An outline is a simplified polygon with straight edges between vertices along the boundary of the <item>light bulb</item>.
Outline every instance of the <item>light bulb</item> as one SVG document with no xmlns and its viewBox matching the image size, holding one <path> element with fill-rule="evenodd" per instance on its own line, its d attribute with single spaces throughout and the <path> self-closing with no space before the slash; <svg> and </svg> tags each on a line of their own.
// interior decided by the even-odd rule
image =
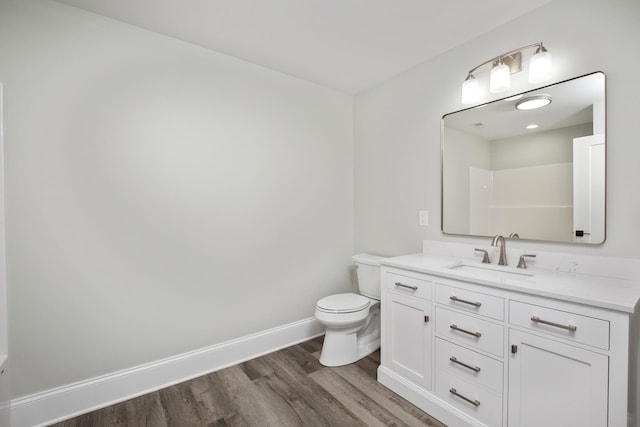
<svg viewBox="0 0 640 427">
<path fill-rule="evenodd" d="M 480 92 L 478 80 L 472 75 L 470 73 L 465 80 L 463 84 L 462 91 L 462 98 L 461 102 L 465 105 L 472 104 L 478 101 L 480 97 Z"/>
<path fill-rule="evenodd" d="M 536 51 L 530 61 L 528 79 L 529 83 L 540 83 L 549 80 L 551 77 L 551 71 L 552 55 L 541 45 Z"/>
<path fill-rule="evenodd" d="M 493 67 L 490 74 L 490 93 L 496 93 L 503 92 L 510 89 L 510 71 L 508 66 L 504 64 L 500 63 Z"/>
</svg>

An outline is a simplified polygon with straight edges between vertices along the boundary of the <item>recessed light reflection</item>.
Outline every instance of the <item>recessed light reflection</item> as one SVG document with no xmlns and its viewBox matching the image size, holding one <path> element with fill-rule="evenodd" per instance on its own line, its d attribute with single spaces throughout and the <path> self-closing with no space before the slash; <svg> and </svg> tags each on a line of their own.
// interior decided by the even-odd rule
<svg viewBox="0 0 640 427">
<path fill-rule="evenodd" d="M 530 124 L 526 126 L 526 129 L 535 129 L 539 127 L 539 125 L 535 124 Z"/>
</svg>

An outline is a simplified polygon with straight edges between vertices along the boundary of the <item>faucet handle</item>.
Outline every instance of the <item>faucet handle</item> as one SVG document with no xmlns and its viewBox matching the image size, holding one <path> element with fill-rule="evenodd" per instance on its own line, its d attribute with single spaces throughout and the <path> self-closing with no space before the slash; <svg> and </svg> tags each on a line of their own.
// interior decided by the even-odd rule
<svg viewBox="0 0 640 427">
<path fill-rule="evenodd" d="M 479 252 L 483 253 L 483 255 L 481 263 L 490 263 L 490 261 L 489 256 L 487 251 L 483 249 L 476 248 L 473 250 Z"/>
<path fill-rule="evenodd" d="M 534 254 L 524 254 L 520 256 L 517 268 L 521 268 L 526 269 L 527 267 L 525 260 L 525 257 L 529 257 L 534 258 L 537 256 Z"/>
</svg>

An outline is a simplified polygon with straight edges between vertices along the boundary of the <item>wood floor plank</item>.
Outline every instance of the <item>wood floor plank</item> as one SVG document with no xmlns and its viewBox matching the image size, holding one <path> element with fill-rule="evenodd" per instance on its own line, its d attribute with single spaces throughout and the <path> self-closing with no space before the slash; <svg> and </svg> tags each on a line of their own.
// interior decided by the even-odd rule
<svg viewBox="0 0 640 427">
<path fill-rule="evenodd" d="M 214 393 L 211 388 L 211 383 L 208 376 L 204 376 L 193 379 L 185 384 L 190 388 L 195 404 L 197 406 L 202 418 L 215 421 L 224 417 L 225 414 L 232 411 L 220 411 L 217 402 L 218 398 L 225 397 Z"/>
<path fill-rule="evenodd" d="M 81 427 L 112 426 L 168 427 L 165 417 L 164 410 L 160 401 L 158 392 L 154 392 L 101 409 L 71 419 L 55 425 L 58 427 Z"/>
<path fill-rule="evenodd" d="M 251 425 L 244 419 L 240 413 L 233 413 L 220 420 L 215 421 L 221 424 L 213 424 L 216 425 L 232 427 L 251 427 Z"/>
<path fill-rule="evenodd" d="M 296 345 L 296 346 L 289 347 L 281 350 L 281 352 L 295 362 L 303 369 L 306 374 L 310 374 L 324 367 L 320 364 L 318 358 L 314 356 L 310 353 L 306 351 L 301 347 Z"/>
<path fill-rule="evenodd" d="M 227 427 L 230 425 L 223 419 L 220 419 L 216 420 L 207 426 L 208 427 Z"/>
<path fill-rule="evenodd" d="M 135 399 L 131 399 L 116 405 L 114 405 L 116 410 L 121 409 L 124 415 L 119 415 L 116 412 L 116 419 L 120 419 L 124 418 L 126 421 L 124 425 L 147 427 L 166 427 L 169 425 L 167 421 L 164 408 L 161 401 L 159 392 L 154 392 L 139 397 Z M 98 423 L 97 425 L 103 425 Z M 120 423 L 115 424 L 119 425 Z"/>
<path fill-rule="evenodd" d="M 310 340 L 308 340 L 298 344 L 299 346 L 310 354 L 312 354 L 321 350 L 323 343 L 323 336 L 321 336 Z"/>
<path fill-rule="evenodd" d="M 365 424 L 352 414 L 341 402 L 308 376 L 303 368 L 294 361 L 285 356 L 282 352 L 277 352 L 264 356 L 275 369 L 284 381 L 290 384 L 295 384 L 297 393 L 302 400 L 318 414 L 320 414 L 328 425 L 333 426 L 365 426 Z"/>
<path fill-rule="evenodd" d="M 272 410 L 269 406 L 269 401 L 246 375 L 240 367 L 237 365 L 218 372 L 224 388 L 237 407 L 239 413 L 249 425 L 256 426 L 264 425 L 267 426 L 274 426 L 283 425 L 283 421 L 279 417 L 280 414 Z"/>
<path fill-rule="evenodd" d="M 287 382 L 274 373 L 274 374 L 263 377 L 254 382 L 263 395 L 267 397 L 271 403 L 271 407 L 279 413 L 279 417 L 283 420 L 283 425 L 297 427 L 299 426 L 322 427 L 329 425 L 323 421 L 321 416 L 316 412 L 314 408 L 307 403 L 305 399 L 300 396 L 297 385 Z"/>
<path fill-rule="evenodd" d="M 373 427 L 395 426 L 404 425 L 402 421 L 393 414 L 368 397 L 363 391 L 359 390 L 350 383 L 340 376 L 332 369 L 322 369 L 310 375 L 314 380 L 334 396 L 363 422 L 368 426 Z"/>
<path fill-rule="evenodd" d="M 377 378 L 377 370 L 380 364 L 380 349 L 369 356 L 359 360 L 355 364 L 367 374 L 370 378 L 375 379 Z"/>
<path fill-rule="evenodd" d="M 273 369 L 267 364 L 265 362 L 263 358 L 256 358 L 240 364 L 241 367 L 249 379 L 253 380 L 273 373 Z"/>
<path fill-rule="evenodd" d="M 237 408 L 226 393 L 219 377 L 214 374 L 210 374 L 195 379 L 188 382 L 196 402 L 201 411 L 207 414 L 202 416 L 212 420 L 218 420 L 223 419 L 230 414 L 237 412 Z"/>
<path fill-rule="evenodd" d="M 216 419 L 198 404 L 191 388 L 192 382 L 185 382 L 159 391 L 160 400 L 164 409 L 166 419 L 169 426 L 181 425 L 182 426 L 202 426 L 214 421 Z"/>
<path fill-rule="evenodd" d="M 377 382 L 376 377 L 380 359 L 379 351 L 353 364 L 335 368 L 323 367 L 318 360 L 324 337 L 319 337 L 300 344 L 164 389 L 117 404 L 56 424 L 52 427 L 267 427 L 275 426 L 336 427 L 393 426 L 423 426 L 446 427 L 433 418 Z"/>
<path fill-rule="evenodd" d="M 447 427 L 434 418 L 430 416 L 412 404 L 379 383 L 356 364 L 353 364 L 334 368 L 335 374 L 343 378 L 351 384 L 358 390 L 363 390 L 367 396 L 394 414 L 407 425 L 412 426 L 422 426 Z"/>
</svg>

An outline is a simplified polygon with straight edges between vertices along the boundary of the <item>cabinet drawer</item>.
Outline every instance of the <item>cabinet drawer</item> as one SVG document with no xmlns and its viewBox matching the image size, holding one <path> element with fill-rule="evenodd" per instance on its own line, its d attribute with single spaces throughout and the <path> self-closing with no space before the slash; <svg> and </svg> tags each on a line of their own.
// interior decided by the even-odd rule
<svg viewBox="0 0 640 427">
<path fill-rule="evenodd" d="M 500 357 L 503 357 L 504 330 L 503 326 L 494 324 L 478 318 L 452 311 L 442 307 L 436 307 L 436 333 L 439 337 L 462 344 L 462 345 L 485 351 Z"/>
<path fill-rule="evenodd" d="M 477 292 L 461 289 L 446 285 L 440 284 L 436 284 L 436 302 L 445 305 L 467 311 L 483 315 L 500 321 L 504 320 L 504 299 L 498 297 L 492 296 Z"/>
<path fill-rule="evenodd" d="M 510 323 L 547 334 L 563 338 L 606 350 L 609 350 L 609 325 L 608 321 L 570 312 L 553 309 L 516 301 L 510 301 Z"/>
<path fill-rule="evenodd" d="M 438 371 L 443 370 L 450 374 L 463 378 L 472 383 L 478 384 L 487 388 L 501 395 L 503 388 L 503 364 L 496 360 L 450 342 L 437 338 L 435 350 L 435 366 Z"/>
<path fill-rule="evenodd" d="M 409 276 L 388 272 L 385 278 L 386 288 L 394 290 L 405 294 L 412 295 L 422 298 L 432 300 L 432 283 L 428 281 Z"/>
<path fill-rule="evenodd" d="M 464 412 L 470 416 L 480 421 L 488 426 L 502 426 L 503 404 L 502 396 L 492 392 L 478 385 L 460 378 L 443 370 L 439 370 L 436 375 L 436 382 L 435 389 L 436 395 L 449 404 Z"/>
</svg>

